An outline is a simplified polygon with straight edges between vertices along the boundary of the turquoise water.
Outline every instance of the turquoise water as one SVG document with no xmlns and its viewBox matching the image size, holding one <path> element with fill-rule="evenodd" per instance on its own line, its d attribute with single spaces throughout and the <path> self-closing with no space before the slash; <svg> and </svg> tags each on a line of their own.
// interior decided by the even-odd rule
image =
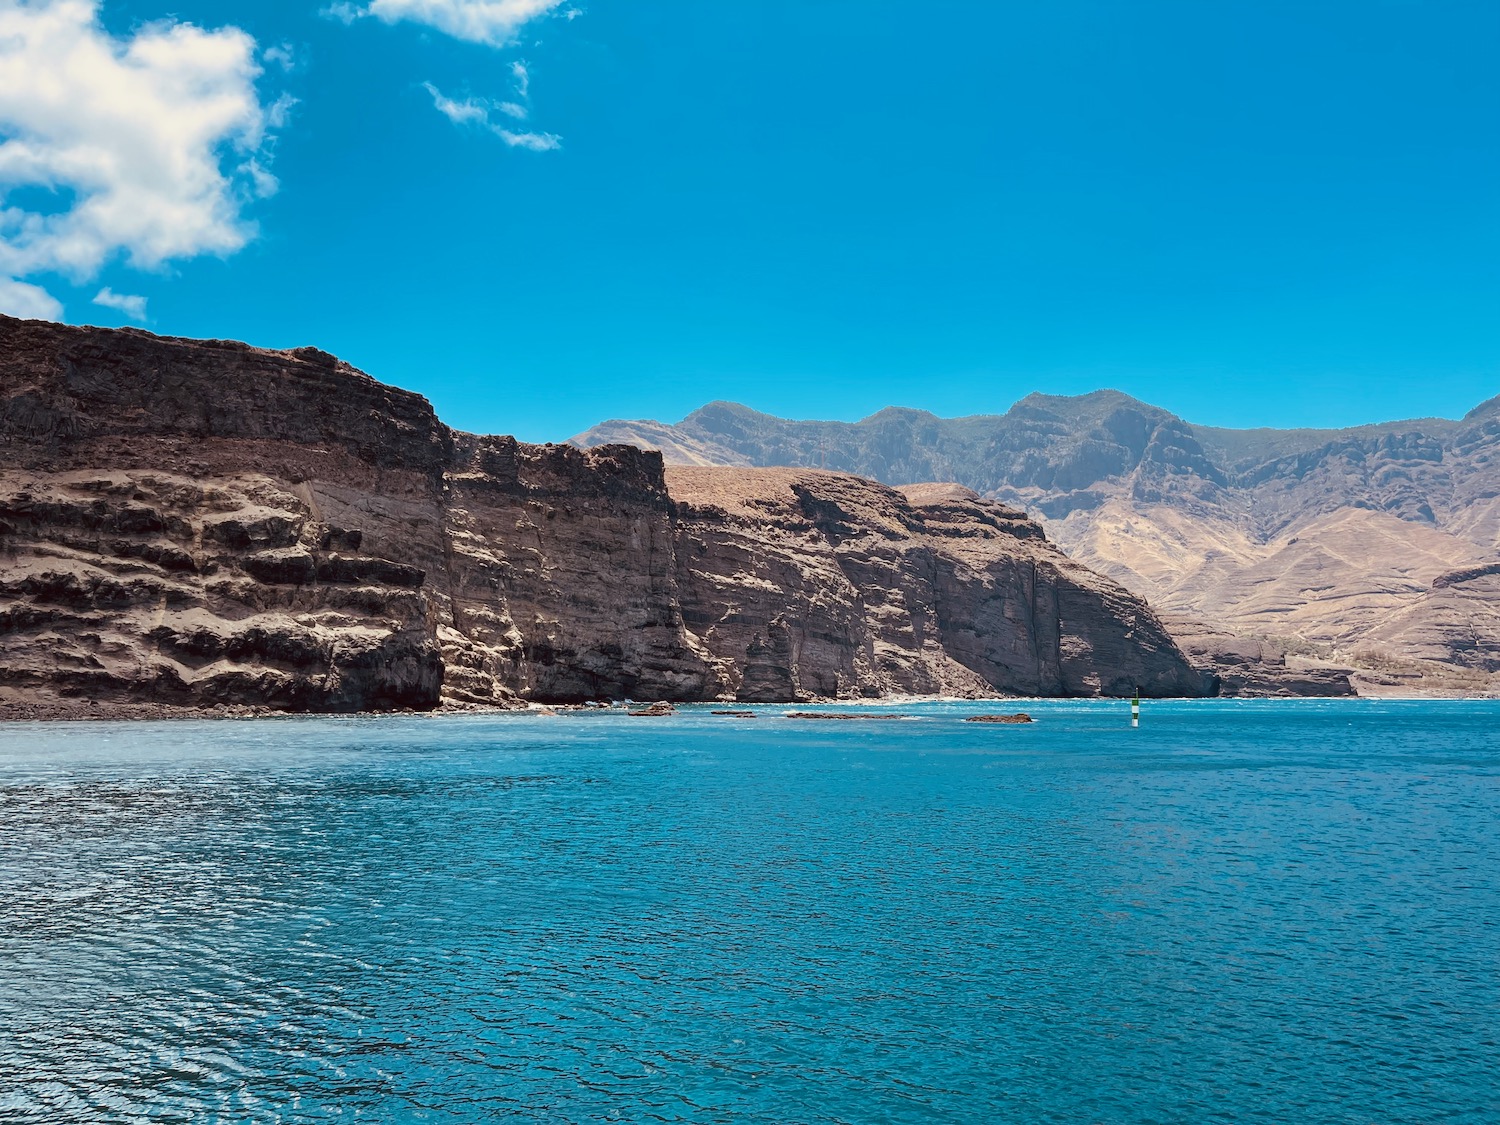
<svg viewBox="0 0 1500 1125">
<path fill-rule="evenodd" d="M 908 722 L 830 724 L 685 714 L 668 720 L 589 715 L 0 727 L 0 1120 L 8 1122 L 594 1122 L 1496 1123 L 1500 1113 L 1500 704 L 1347 702 L 1146 703 L 1139 732 L 1122 703 L 1032 703 L 1033 727 L 964 725 L 965 705 L 922 705 Z"/>
</svg>

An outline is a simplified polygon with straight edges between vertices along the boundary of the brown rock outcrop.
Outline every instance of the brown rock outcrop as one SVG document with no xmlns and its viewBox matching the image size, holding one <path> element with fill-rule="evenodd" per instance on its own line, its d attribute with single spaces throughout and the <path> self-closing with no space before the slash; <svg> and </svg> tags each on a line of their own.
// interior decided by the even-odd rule
<svg viewBox="0 0 1500 1125">
<path fill-rule="evenodd" d="M 858 477 L 810 470 L 671 467 L 667 485 L 678 503 L 678 568 L 684 619 L 715 659 L 722 682 L 742 701 L 924 694 L 961 696 L 1126 694 L 1138 687 L 1149 695 L 1201 695 L 1203 685 L 1145 603 L 1063 556 L 1021 512 L 979 499 L 965 490 L 913 486 L 909 495 Z"/>
<path fill-rule="evenodd" d="M 164 340 L 139 332 L 72 328 L 0 318 L 0 685 L 11 698 L 49 694 L 130 704 L 251 705 L 286 710 L 349 711 L 432 706 L 444 677 L 422 590 L 427 560 L 441 557 L 441 536 L 428 535 L 430 550 L 383 551 L 381 536 L 400 537 L 396 511 L 438 513 L 448 438 L 423 398 L 380 384 L 312 348 L 277 354 L 237 344 Z"/>
<path fill-rule="evenodd" d="M 1060 555 L 1021 513 L 951 490 L 900 492 L 837 474 L 702 470 L 699 477 L 665 476 L 660 455 L 626 447 L 537 446 L 449 431 L 420 396 L 388 387 L 312 348 L 285 352 L 0 318 L 0 703 L 52 701 L 71 714 L 91 700 L 129 714 L 160 706 L 339 711 L 622 698 L 786 700 L 899 692 L 1089 694 L 1099 693 L 1200 694 L 1204 686 L 1143 602 Z"/>
<path fill-rule="evenodd" d="M 1214 680 L 1217 694 L 1222 696 L 1295 697 L 1346 697 L 1358 694 L 1350 668 L 1323 666 L 1310 660 L 1290 656 L 1285 646 L 1268 639 L 1239 637 L 1186 618 L 1169 616 L 1163 619 L 1175 639 L 1193 664 Z"/>
<path fill-rule="evenodd" d="M 437 611 L 439 637 L 450 673 L 445 690 L 450 697 L 475 702 L 498 702 L 513 696 L 556 701 L 635 698 L 714 699 L 718 681 L 707 655 L 684 625 L 677 588 L 674 506 L 663 481 L 661 458 L 627 446 L 607 447 L 585 453 L 568 446 L 532 446 L 511 439 L 454 434 L 454 463 L 446 478 L 447 559 L 431 596 Z"/>
</svg>

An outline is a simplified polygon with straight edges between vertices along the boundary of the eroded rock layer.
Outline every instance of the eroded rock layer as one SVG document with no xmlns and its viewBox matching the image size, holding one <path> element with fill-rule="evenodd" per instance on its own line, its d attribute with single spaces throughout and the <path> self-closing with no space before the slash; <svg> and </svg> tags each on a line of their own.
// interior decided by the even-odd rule
<svg viewBox="0 0 1500 1125">
<path fill-rule="evenodd" d="M 1200 695 L 1204 687 L 1145 603 L 1062 555 L 1021 512 L 984 501 L 965 489 L 914 487 L 906 494 L 858 477 L 810 470 L 670 467 L 667 486 L 678 501 L 678 571 L 684 618 L 714 657 L 722 682 L 742 701 L 906 693 L 981 697 L 1001 692 L 1030 695 L 1124 695 L 1138 687 L 1150 695 Z"/>
<path fill-rule="evenodd" d="M 840 474 L 700 469 L 665 474 L 660 455 L 618 445 L 587 450 L 451 432 L 422 397 L 388 387 L 312 348 L 285 352 L 0 318 L 0 703 L 50 698 L 121 705 L 241 705 L 299 711 L 350 711 L 611 698 L 786 700 L 928 691 L 952 694 L 1200 694 L 1206 688 L 1142 601 L 1061 555 L 1023 514 L 955 489 L 898 491 Z"/>
<path fill-rule="evenodd" d="M 1320 677 L 1288 676 L 1275 660 L 1249 660 L 1255 644 L 1317 652 L 1318 658 L 1376 671 L 1407 663 L 1433 690 L 1472 689 L 1472 677 L 1500 676 L 1495 604 L 1481 572 L 1500 563 L 1500 397 L 1481 403 L 1460 420 L 1417 419 L 1337 430 L 1230 430 L 1199 426 L 1115 391 L 1073 397 L 1029 395 L 1003 415 L 942 419 L 922 411 L 891 408 L 856 423 L 781 420 L 731 403 L 712 403 L 675 425 L 614 420 L 578 436 L 575 443 L 624 442 L 662 450 L 669 463 L 753 466 L 820 466 L 900 485 L 917 481 L 953 481 L 1033 513 L 1068 554 L 1146 598 L 1163 613 L 1195 624 L 1180 640 L 1236 681 L 1254 664 L 1256 691 L 1275 680 L 1277 690 L 1312 690 Z"/>
</svg>

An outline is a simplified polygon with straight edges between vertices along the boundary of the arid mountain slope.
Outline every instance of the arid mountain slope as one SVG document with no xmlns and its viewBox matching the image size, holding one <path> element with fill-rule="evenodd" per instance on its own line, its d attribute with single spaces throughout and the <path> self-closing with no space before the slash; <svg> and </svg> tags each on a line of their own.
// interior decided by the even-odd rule
<svg viewBox="0 0 1500 1125">
<path fill-rule="evenodd" d="M 587 451 L 456 433 L 439 422 L 424 398 L 383 385 L 327 355 L 0 318 L 0 705 L 93 702 L 102 708 L 236 705 L 320 711 L 628 698 L 785 700 L 912 691 L 1002 692 L 1199 694 L 1209 689 L 1141 600 L 1061 555 L 1021 513 L 965 495 L 917 497 L 835 473 L 749 474 L 711 468 L 668 482 L 660 455 L 620 444 Z"/>
<path fill-rule="evenodd" d="M 1469 638 L 1488 629 L 1482 596 L 1437 595 L 1433 583 L 1449 572 L 1500 558 L 1500 398 L 1483 403 L 1461 420 L 1426 419 L 1331 431 L 1224 430 L 1197 426 L 1117 392 L 1103 391 L 1072 398 L 1031 394 L 1004 415 L 943 419 L 921 411 L 890 408 L 857 423 L 786 421 L 728 403 L 713 403 L 677 424 L 610 422 L 573 440 L 586 447 L 601 433 L 665 451 L 670 461 L 690 442 L 696 462 L 711 455 L 727 463 L 818 466 L 897 484 L 949 480 L 1036 515 L 1068 553 L 1166 610 L 1236 633 L 1297 637 L 1344 653 L 1373 648 L 1397 658 L 1437 660 L 1486 671 L 1500 670 L 1488 647 Z"/>
</svg>

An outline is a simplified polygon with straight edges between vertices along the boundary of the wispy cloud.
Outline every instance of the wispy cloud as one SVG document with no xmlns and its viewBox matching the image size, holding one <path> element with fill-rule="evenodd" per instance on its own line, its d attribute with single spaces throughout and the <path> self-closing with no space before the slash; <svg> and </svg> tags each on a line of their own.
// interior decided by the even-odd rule
<svg viewBox="0 0 1500 1125">
<path fill-rule="evenodd" d="M 561 139 L 555 135 L 546 133 L 528 132 L 517 133 L 502 127 L 491 125 L 491 130 L 507 144 L 514 147 L 519 147 L 537 152 L 557 150 L 561 148 Z"/>
<path fill-rule="evenodd" d="M 147 297 L 136 295 L 116 294 L 110 287 L 104 287 L 93 299 L 93 304 L 123 312 L 128 317 L 137 321 L 146 321 Z"/>
<path fill-rule="evenodd" d="M 582 13 L 573 6 L 564 7 L 565 0 L 367 0 L 363 4 L 340 0 L 321 9 L 324 16 L 349 24 L 363 17 L 373 17 L 389 24 L 404 22 L 422 24 L 460 40 L 501 48 L 514 45 L 522 28 L 534 20 L 555 13 L 570 21 Z M 530 116 L 530 73 L 525 61 L 513 61 L 510 66 L 517 96 L 502 100 L 472 99 L 456 100 L 443 95 L 433 83 L 424 83 L 438 110 L 454 124 L 486 128 L 510 146 L 535 151 L 559 150 L 562 141 L 553 133 L 513 128 L 493 121 L 493 115 L 505 116 L 513 122 L 526 122 Z"/>
<path fill-rule="evenodd" d="M 362 16 L 368 13 L 355 4 L 343 0 L 339 0 L 322 8 L 319 13 L 323 17 L 336 20 L 349 26 Z"/>
<path fill-rule="evenodd" d="M 427 81 L 423 86 L 432 97 L 437 110 L 455 124 L 461 124 L 481 122 L 489 122 L 489 109 L 487 104 L 473 100 L 458 101 L 444 96 L 436 86 Z"/>
<path fill-rule="evenodd" d="M 266 48 L 262 53 L 262 59 L 266 64 L 276 66 L 287 72 L 293 71 L 298 65 L 298 51 L 289 41 Z"/>
<path fill-rule="evenodd" d="M 436 109 L 456 125 L 473 125 L 485 128 L 509 145 L 533 151 L 553 151 L 561 148 L 561 139 L 552 134 L 528 131 L 518 132 L 492 120 L 491 112 L 498 112 L 522 121 L 529 115 L 525 107 L 511 102 L 496 102 L 480 99 L 459 100 L 447 97 L 433 83 L 427 82 L 424 87 L 432 98 Z"/>
<path fill-rule="evenodd" d="M 55 205 L 0 205 L 0 305 L 32 315 L 61 316 L 61 306 L 43 290 L 20 279 L 48 271 L 87 281 L 115 256 L 124 255 L 132 266 L 151 270 L 172 259 L 236 252 L 256 235 L 255 226 L 241 214 L 246 201 L 274 192 L 277 182 L 265 167 L 270 129 L 285 118 L 285 104 L 263 105 L 255 85 L 261 72 L 254 38 L 234 26 L 211 31 L 171 19 L 145 24 L 123 37 L 112 36 L 99 22 L 99 0 L 36 0 L 0 3 L 0 192 L 33 187 L 50 192 Z"/>
</svg>

